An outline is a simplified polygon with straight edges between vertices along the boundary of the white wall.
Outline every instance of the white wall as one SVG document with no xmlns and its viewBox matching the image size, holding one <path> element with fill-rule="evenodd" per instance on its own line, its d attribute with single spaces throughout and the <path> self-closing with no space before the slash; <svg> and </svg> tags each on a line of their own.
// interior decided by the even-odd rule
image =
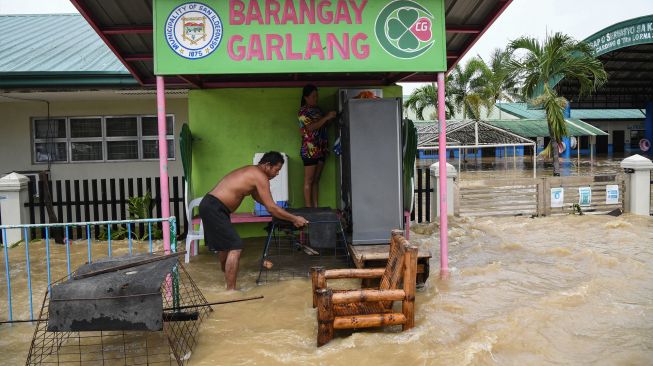
<svg viewBox="0 0 653 366">
<path fill-rule="evenodd" d="M 617 130 L 621 130 L 625 132 L 625 141 L 626 147 L 630 142 L 630 131 L 632 127 L 638 127 L 635 129 L 644 129 L 644 119 L 640 120 L 585 120 L 585 122 L 589 123 L 594 126 L 609 133 L 608 140 L 608 144 L 613 144 L 613 131 Z"/>
<path fill-rule="evenodd" d="M 32 164 L 30 118 L 47 116 L 47 104 L 43 102 L 26 101 L 4 98 L 0 98 L 0 177 L 13 171 L 36 170 L 47 170 L 47 164 Z M 154 95 L 124 96 L 108 95 L 106 92 L 92 98 L 86 98 L 82 95 L 50 98 L 50 117 L 65 116 L 140 115 L 156 115 L 156 100 Z M 155 177 L 159 175 L 159 165 L 158 161 L 151 161 L 88 163 L 53 163 L 51 167 L 52 179 L 81 179 L 102 178 Z M 183 172 L 178 137 L 182 124 L 188 122 L 188 109 L 187 96 L 166 97 L 166 113 L 175 115 L 175 160 L 168 160 L 169 176 L 182 176 Z M 21 97 L 34 99 L 39 97 L 27 94 Z"/>
</svg>

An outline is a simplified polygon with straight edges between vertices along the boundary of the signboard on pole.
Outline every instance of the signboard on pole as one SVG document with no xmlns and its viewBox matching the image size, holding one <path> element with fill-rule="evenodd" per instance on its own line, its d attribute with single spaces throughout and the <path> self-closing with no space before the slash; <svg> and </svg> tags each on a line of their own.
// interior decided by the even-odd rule
<svg viewBox="0 0 653 366">
<path fill-rule="evenodd" d="M 619 186 L 617 185 L 606 185 L 606 204 L 618 204 L 619 202 Z"/>
<path fill-rule="evenodd" d="M 551 188 L 551 208 L 559 208 L 563 207 L 564 199 L 564 188 L 560 187 L 555 187 L 557 188 Z"/>
<path fill-rule="evenodd" d="M 590 206 L 591 204 L 591 187 L 579 187 L 579 205 L 582 206 Z"/>
<path fill-rule="evenodd" d="M 200 1 L 170 0 L 154 0 L 154 57 L 155 75 L 231 74 L 321 72 L 379 72 L 394 71 L 434 72 L 447 70 L 446 51 L 444 0 L 398 0 L 394 1 L 346 0 L 208 0 Z"/>
</svg>

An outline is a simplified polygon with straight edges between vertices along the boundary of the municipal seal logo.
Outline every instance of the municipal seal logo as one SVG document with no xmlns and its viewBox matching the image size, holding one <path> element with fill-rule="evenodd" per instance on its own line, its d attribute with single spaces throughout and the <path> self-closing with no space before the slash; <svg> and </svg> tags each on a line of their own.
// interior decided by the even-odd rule
<svg viewBox="0 0 653 366">
<path fill-rule="evenodd" d="M 434 17 L 428 10 L 421 5 L 411 0 L 399 0 L 390 3 L 383 8 L 376 19 L 375 26 L 375 34 L 378 41 L 381 46 L 386 52 L 395 57 L 403 59 L 410 59 L 415 58 L 421 55 L 433 46 L 434 42 L 432 28 Z"/>
<path fill-rule="evenodd" d="M 210 7 L 204 4 L 195 2 L 181 4 L 173 10 L 165 21 L 165 39 L 170 48 L 177 54 L 182 57 L 189 59 L 198 59 L 206 57 L 215 51 L 220 44 L 223 34 L 223 27 L 222 22 L 218 14 Z"/>
</svg>

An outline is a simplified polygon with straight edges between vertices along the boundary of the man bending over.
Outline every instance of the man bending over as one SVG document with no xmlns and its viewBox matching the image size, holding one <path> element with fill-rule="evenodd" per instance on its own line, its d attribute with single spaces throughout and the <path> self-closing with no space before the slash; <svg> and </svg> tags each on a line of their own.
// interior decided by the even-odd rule
<svg viewBox="0 0 653 366">
<path fill-rule="evenodd" d="M 230 213 L 235 211 L 240 205 L 245 196 L 251 195 L 258 202 L 265 206 L 273 217 L 292 222 L 297 227 L 301 227 L 308 223 L 306 219 L 300 216 L 293 215 L 276 205 L 272 198 L 269 181 L 278 175 L 284 163 L 283 156 L 278 152 L 272 151 L 264 154 L 257 165 L 250 165 L 239 168 L 227 174 L 217 184 L 202 200 L 199 207 L 199 213 L 203 223 L 205 241 L 209 248 L 218 251 L 220 262 L 225 276 L 226 286 L 229 291 L 235 289 L 240 256 L 244 244 L 230 221 Z"/>
</svg>

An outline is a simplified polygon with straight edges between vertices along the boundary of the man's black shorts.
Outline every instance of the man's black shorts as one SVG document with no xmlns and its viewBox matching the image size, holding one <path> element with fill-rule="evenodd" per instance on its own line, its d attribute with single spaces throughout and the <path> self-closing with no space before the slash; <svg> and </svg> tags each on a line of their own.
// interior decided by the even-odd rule
<svg viewBox="0 0 653 366">
<path fill-rule="evenodd" d="M 243 248 L 242 241 L 230 220 L 230 210 L 216 197 L 210 194 L 206 194 L 199 205 L 199 213 L 202 220 L 204 231 L 204 238 L 208 247 L 216 251 L 221 251 L 238 250 Z"/>
</svg>

